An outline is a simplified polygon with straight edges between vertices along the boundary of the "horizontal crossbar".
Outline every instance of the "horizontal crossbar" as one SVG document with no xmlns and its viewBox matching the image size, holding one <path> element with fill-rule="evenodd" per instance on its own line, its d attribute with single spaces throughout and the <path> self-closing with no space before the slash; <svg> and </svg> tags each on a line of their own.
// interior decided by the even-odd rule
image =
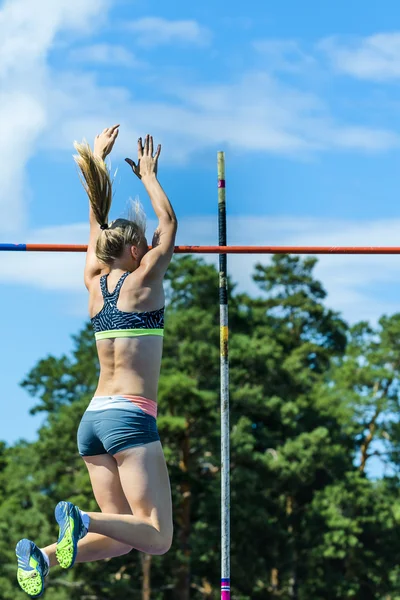
<svg viewBox="0 0 400 600">
<path fill-rule="evenodd" d="M 359 255 L 378 254 L 383 255 L 396 254 L 400 254 L 400 247 L 358 246 L 245 246 L 175 246 L 175 254 L 320 254 L 350 254 Z M 21 252 L 70 252 L 74 253 L 87 251 L 87 245 L 47 244 L 16 244 L 0 243 L 0 251 Z"/>
</svg>

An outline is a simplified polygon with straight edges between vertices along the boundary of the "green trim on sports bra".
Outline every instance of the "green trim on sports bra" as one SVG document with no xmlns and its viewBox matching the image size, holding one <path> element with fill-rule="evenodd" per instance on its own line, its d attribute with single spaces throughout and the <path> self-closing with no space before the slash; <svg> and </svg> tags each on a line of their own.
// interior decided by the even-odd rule
<svg viewBox="0 0 400 600">
<path fill-rule="evenodd" d="M 95 333 L 95 337 L 96 341 L 105 339 L 133 337 L 150 336 L 155 336 L 164 337 L 164 329 L 120 329 L 118 330 L 108 330 Z"/>
</svg>

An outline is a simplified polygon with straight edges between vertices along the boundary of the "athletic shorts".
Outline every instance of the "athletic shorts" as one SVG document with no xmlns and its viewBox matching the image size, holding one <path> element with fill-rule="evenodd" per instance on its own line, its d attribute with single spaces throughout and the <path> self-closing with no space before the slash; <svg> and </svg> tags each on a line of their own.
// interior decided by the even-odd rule
<svg viewBox="0 0 400 600">
<path fill-rule="evenodd" d="M 124 396 L 94 396 L 83 416 L 77 432 L 78 451 L 81 456 L 93 456 L 107 453 L 113 455 L 126 449 L 147 444 L 155 441 L 159 441 L 159 437 L 156 420 L 157 414 L 157 403 L 144 397 L 122 395 Z"/>
</svg>

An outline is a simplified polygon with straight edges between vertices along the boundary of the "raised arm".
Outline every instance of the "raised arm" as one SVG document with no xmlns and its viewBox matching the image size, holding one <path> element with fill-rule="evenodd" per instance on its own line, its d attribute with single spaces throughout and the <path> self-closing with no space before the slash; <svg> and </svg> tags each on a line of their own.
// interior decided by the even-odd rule
<svg viewBox="0 0 400 600">
<path fill-rule="evenodd" d="M 108 227 L 108 214 L 110 209 L 112 197 L 112 183 L 104 160 L 111 152 L 119 132 L 119 125 L 114 125 L 95 137 L 93 153 L 88 144 L 75 144 L 78 154 L 76 161 L 81 171 L 84 186 L 89 197 L 89 215 L 90 233 L 84 275 L 85 284 L 88 289 L 93 278 L 101 274 L 107 268 L 96 258 L 96 244 L 102 229 Z"/>
<path fill-rule="evenodd" d="M 149 196 L 158 221 L 158 225 L 154 234 L 152 244 L 152 248 L 142 259 L 139 268 L 145 270 L 145 276 L 151 278 L 162 278 L 167 270 L 173 254 L 177 229 L 177 221 L 175 213 L 169 200 L 157 178 L 158 159 L 161 151 L 161 145 L 159 145 L 154 156 L 153 140 L 152 136 L 147 135 L 143 146 L 141 137 L 138 142 L 138 163 L 136 164 L 130 159 L 125 160 L 131 167 L 133 171 L 141 180 Z"/>
</svg>

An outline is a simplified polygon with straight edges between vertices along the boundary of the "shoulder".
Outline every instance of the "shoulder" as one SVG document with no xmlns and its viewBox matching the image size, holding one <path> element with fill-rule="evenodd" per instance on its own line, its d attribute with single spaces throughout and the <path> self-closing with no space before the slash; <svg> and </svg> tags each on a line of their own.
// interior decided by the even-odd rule
<svg viewBox="0 0 400 600">
<path fill-rule="evenodd" d="M 103 272 L 98 274 L 91 277 L 85 282 L 89 293 L 89 295 L 96 294 L 98 293 L 101 288 L 101 281 L 103 277 L 103 276 L 107 274 L 106 272 Z"/>
<path fill-rule="evenodd" d="M 158 289 L 163 286 L 163 276 L 155 276 L 149 277 L 149 273 L 144 265 L 139 265 L 139 267 L 133 272 L 128 275 L 124 283 L 124 287 L 128 288 L 132 290 L 149 289 Z"/>
</svg>

